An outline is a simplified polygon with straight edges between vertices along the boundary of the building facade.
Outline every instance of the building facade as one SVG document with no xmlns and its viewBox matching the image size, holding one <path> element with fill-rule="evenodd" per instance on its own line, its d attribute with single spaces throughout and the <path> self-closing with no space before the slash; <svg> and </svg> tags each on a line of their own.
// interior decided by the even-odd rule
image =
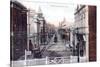
<svg viewBox="0 0 100 67">
<path fill-rule="evenodd" d="M 22 4 L 17 1 L 11 1 L 10 4 L 10 52 L 11 60 L 17 60 L 18 59 L 25 54 L 25 49 L 27 49 L 27 10 Z"/>
<path fill-rule="evenodd" d="M 96 61 L 96 6 L 89 6 L 88 11 L 90 12 L 88 13 L 89 21 L 88 19 L 89 25 L 89 61 Z"/>
<path fill-rule="evenodd" d="M 84 5 L 77 5 L 77 7 L 75 11 L 75 15 L 74 13 L 75 17 L 75 24 L 74 37 L 75 35 L 74 39 L 75 45 L 74 43 L 75 49 L 75 50 L 79 49 L 79 55 L 81 56 L 85 56 L 87 61 L 88 61 L 88 56 L 89 56 L 88 52 L 89 48 L 88 49 L 89 45 L 89 38 L 88 40 L 89 36 L 89 26 L 88 22 L 89 24 L 88 19 L 89 21 L 88 14 L 88 6 Z M 79 43 L 79 48 L 77 48 L 78 46 Z"/>
<path fill-rule="evenodd" d="M 96 59 L 96 6 L 86 5 L 78 5 L 76 11 L 74 15 L 75 15 L 75 33 L 76 31 L 77 35 L 75 35 L 75 40 L 74 38 L 75 42 L 75 44 L 76 46 L 78 42 L 82 42 L 84 44 L 81 44 L 85 46 L 80 46 L 79 49 L 83 48 L 84 50 L 84 54 L 86 57 L 87 61 L 95 61 Z"/>
<path fill-rule="evenodd" d="M 34 10 L 28 9 L 27 16 L 27 36 L 28 38 L 27 39 L 28 49 L 31 50 L 35 49 L 35 46 L 33 45 L 37 44 L 37 25 L 35 21 L 34 16 L 36 15 L 36 11 Z M 31 46 L 32 46 L 32 47 L 31 48 Z"/>
</svg>

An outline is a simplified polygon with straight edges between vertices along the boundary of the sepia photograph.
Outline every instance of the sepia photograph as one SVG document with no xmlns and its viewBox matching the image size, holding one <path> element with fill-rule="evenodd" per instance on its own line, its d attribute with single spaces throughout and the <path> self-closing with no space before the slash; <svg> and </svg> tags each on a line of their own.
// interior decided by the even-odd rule
<svg viewBox="0 0 100 67">
<path fill-rule="evenodd" d="M 63 0 L 60 2 L 57 0 L 52 1 L 48 0 L 10 0 L 10 66 L 13 67 L 22 67 L 29 66 L 42 65 L 61 64 L 81 63 L 87 62 L 96 61 L 96 7 L 95 5 L 81 4 L 67 3 L 66 0 Z"/>
</svg>

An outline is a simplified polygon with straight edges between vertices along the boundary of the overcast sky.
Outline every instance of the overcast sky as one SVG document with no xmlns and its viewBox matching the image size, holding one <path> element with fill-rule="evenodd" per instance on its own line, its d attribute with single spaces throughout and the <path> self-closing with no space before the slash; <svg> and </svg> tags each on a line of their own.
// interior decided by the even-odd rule
<svg viewBox="0 0 100 67">
<path fill-rule="evenodd" d="M 28 8 L 30 8 L 30 9 L 38 11 L 39 7 L 40 7 L 46 20 L 47 21 L 51 23 L 52 24 L 56 24 L 54 25 L 58 26 L 59 22 L 63 20 L 65 17 L 66 21 L 69 21 L 65 24 L 72 24 L 74 21 L 74 12 L 76 5 L 67 3 L 67 0 L 17 0 L 19 1 L 25 6 Z"/>
</svg>

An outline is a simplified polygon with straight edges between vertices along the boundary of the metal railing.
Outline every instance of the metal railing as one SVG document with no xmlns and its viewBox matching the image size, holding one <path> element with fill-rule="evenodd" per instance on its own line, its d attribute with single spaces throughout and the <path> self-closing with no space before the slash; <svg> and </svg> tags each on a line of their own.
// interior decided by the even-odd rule
<svg viewBox="0 0 100 67">
<path fill-rule="evenodd" d="M 59 64 L 70 63 L 70 56 L 68 57 L 47 57 L 46 61 L 48 61 L 45 63 L 50 64 Z"/>
</svg>

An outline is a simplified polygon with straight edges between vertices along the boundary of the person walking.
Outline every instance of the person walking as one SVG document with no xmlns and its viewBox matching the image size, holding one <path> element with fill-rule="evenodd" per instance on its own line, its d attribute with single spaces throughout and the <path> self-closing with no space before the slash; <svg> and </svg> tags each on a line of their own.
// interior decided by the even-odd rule
<svg viewBox="0 0 100 67">
<path fill-rule="evenodd" d="M 55 35 L 54 40 L 55 44 L 58 40 L 57 39 L 57 35 Z"/>
</svg>

